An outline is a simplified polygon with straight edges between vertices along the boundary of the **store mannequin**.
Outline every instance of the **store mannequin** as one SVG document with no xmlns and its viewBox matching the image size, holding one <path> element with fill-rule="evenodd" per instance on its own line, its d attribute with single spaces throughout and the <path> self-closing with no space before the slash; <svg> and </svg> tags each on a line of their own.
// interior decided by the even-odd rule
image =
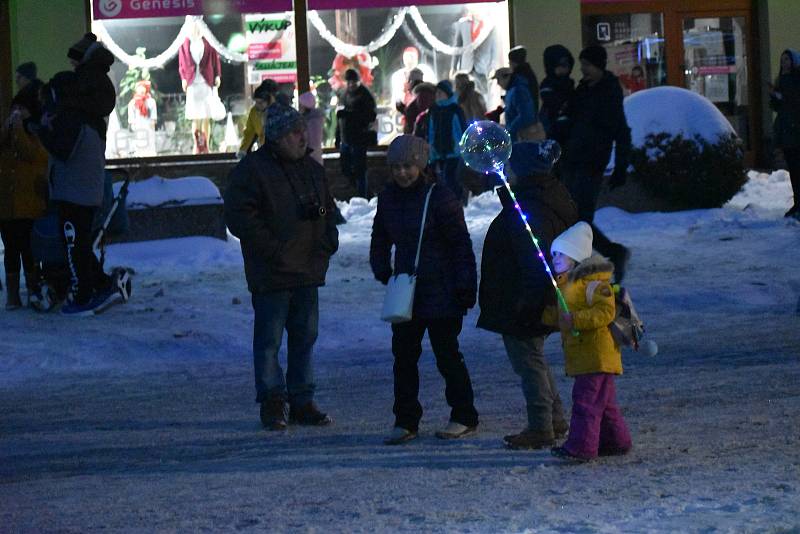
<svg viewBox="0 0 800 534">
<path fill-rule="evenodd" d="M 476 84 L 477 91 L 482 94 L 487 94 L 489 73 L 499 64 L 499 49 L 494 24 L 489 13 L 485 13 L 485 6 L 475 5 L 463 7 L 462 16 L 453 24 L 453 32 L 452 47 L 462 47 L 474 42 L 483 31 L 485 25 L 492 26 L 491 32 L 479 47 L 473 50 L 468 50 L 461 54 L 452 57 L 450 77 L 452 80 L 457 72 L 463 72 L 471 75 Z"/>
<path fill-rule="evenodd" d="M 186 93 L 186 103 L 185 118 L 192 121 L 192 130 L 194 142 L 194 153 L 203 153 L 208 152 L 208 142 L 210 137 L 211 121 L 211 102 L 215 97 L 213 89 L 219 88 L 221 81 L 221 61 L 218 53 L 202 35 L 201 27 L 195 23 L 192 29 L 190 37 L 186 38 L 179 51 L 179 71 L 182 82 L 182 87 Z"/>
<path fill-rule="evenodd" d="M 402 59 L 403 63 L 403 67 L 395 71 L 391 77 L 392 102 L 396 104 L 399 102 L 406 105 L 414 98 L 409 82 L 409 76 L 412 70 L 417 69 L 422 73 L 423 81 L 435 84 L 437 81 L 432 68 L 427 65 L 419 63 L 420 54 L 417 48 L 411 46 L 404 48 Z"/>
<path fill-rule="evenodd" d="M 156 156 L 155 135 L 155 130 L 157 119 L 157 108 L 155 99 L 151 96 L 151 82 L 142 80 L 136 83 L 133 97 L 127 107 L 129 129 L 134 133 L 132 145 L 135 156 L 139 157 Z"/>
</svg>

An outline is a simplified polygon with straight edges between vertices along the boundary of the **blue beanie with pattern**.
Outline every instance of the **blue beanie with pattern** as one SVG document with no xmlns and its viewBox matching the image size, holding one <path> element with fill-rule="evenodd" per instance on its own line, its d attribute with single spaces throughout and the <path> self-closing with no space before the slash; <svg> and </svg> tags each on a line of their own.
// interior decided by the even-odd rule
<svg viewBox="0 0 800 534">
<path fill-rule="evenodd" d="M 275 102 L 268 107 L 266 111 L 265 128 L 264 127 L 266 139 L 273 142 L 277 141 L 293 130 L 298 126 L 304 126 L 304 120 L 301 114 L 294 108 L 279 102 Z"/>
</svg>

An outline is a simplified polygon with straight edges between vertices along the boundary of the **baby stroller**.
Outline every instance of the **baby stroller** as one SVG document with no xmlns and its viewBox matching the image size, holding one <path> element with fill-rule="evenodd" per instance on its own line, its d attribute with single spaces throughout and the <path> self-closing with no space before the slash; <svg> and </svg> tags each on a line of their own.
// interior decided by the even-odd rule
<svg viewBox="0 0 800 534">
<path fill-rule="evenodd" d="M 70 284 L 71 275 L 66 259 L 65 239 L 56 207 L 51 203 L 45 216 L 35 221 L 31 237 L 31 246 L 34 258 L 41 266 L 41 280 L 39 294 L 31 297 L 31 305 L 36 311 L 45 312 L 52 310 L 66 300 Z M 116 287 L 125 303 L 129 298 L 132 290 L 130 271 L 120 267 L 114 268 L 109 275 L 104 273 L 105 248 L 108 238 L 125 234 L 128 230 L 128 219 L 125 205 L 130 177 L 126 170 L 117 170 L 113 172 L 106 170 L 103 204 L 96 214 L 93 226 L 93 250 L 99 261 L 99 276 L 107 278 L 106 282 Z M 121 181 L 121 186 L 115 196 L 113 192 L 114 181 Z"/>
</svg>

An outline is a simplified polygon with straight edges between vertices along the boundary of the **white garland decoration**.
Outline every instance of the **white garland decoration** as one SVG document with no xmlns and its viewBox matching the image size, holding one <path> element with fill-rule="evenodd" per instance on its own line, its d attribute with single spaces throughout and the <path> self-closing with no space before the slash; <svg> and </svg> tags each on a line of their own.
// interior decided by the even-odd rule
<svg viewBox="0 0 800 534">
<path fill-rule="evenodd" d="M 114 41 L 101 21 L 94 21 L 93 28 L 99 39 L 115 57 L 130 67 L 148 69 L 163 68 L 163 66 L 177 54 L 185 38 L 190 35 L 191 25 L 187 17 L 176 38 L 170 46 L 163 52 L 157 56 L 152 58 L 142 58 L 138 56 L 128 54 Z"/>
<path fill-rule="evenodd" d="M 347 57 L 354 57 L 363 52 L 373 52 L 385 46 L 394 36 L 402 24 L 404 20 L 409 8 L 403 7 L 398 10 L 395 14 L 392 22 L 385 32 L 366 45 L 349 44 L 344 42 L 339 39 L 328 30 L 324 22 L 316 11 L 312 10 L 307 13 L 307 18 L 315 28 L 321 37 L 331 45 L 337 53 Z"/>
<path fill-rule="evenodd" d="M 408 8 L 408 12 L 424 39 L 438 52 L 453 56 L 454 55 L 460 55 L 468 51 L 472 51 L 480 46 L 494 29 L 494 24 L 485 24 L 477 38 L 469 44 L 461 47 L 455 47 L 447 45 L 438 39 L 431 31 L 422 18 L 421 14 L 416 6 L 412 6 Z"/>
<path fill-rule="evenodd" d="M 152 58 L 144 58 L 126 53 L 113 39 L 108 32 L 101 20 L 94 21 L 93 28 L 98 37 L 113 55 L 130 67 L 148 69 L 163 68 L 165 64 L 177 55 L 186 38 L 190 37 L 193 25 L 198 24 L 202 35 L 224 60 L 235 63 L 244 63 L 248 61 L 248 55 L 232 51 L 220 43 L 205 23 L 202 16 L 187 16 L 175 39 L 164 52 Z"/>
</svg>

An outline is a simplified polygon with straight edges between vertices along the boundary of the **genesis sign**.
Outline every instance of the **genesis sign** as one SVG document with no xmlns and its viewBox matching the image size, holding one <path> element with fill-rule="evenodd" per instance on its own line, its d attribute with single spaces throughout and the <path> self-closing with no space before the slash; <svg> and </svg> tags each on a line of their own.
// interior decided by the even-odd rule
<svg viewBox="0 0 800 534">
<path fill-rule="evenodd" d="M 111 19 L 138 18 L 153 18 L 224 13 L 229 11 L 241 13 L 252 13 L 286 11 L 292 9 L 292 0 L 286 0 L 132 0 L 92 0 L 93 6 L 93 16 L 94 20 Z"/>
</svg>

